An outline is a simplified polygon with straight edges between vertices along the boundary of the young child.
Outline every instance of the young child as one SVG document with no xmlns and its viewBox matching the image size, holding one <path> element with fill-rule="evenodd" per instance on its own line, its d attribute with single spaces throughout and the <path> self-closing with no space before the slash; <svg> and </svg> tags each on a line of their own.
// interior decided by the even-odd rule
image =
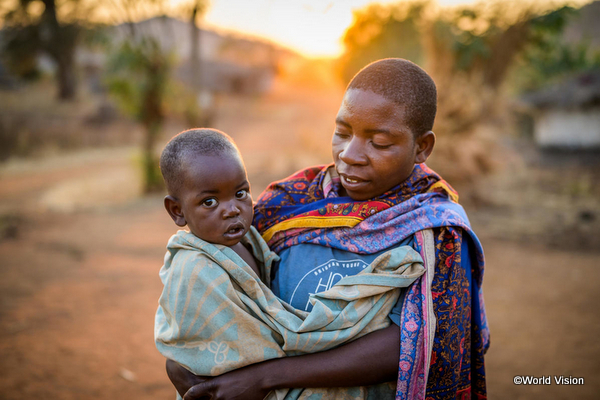
<svg viewBox="0 0 600 400">
<path fill-rule="evenodd" d="M 192 129 L 175 136 L 166 146 L 161 156 L 160 166 L 169 193 L 164 202 L 167 212 L 179 227 L 188 226 L 189 231 L 179 231 L 170 239 L 160 276 L 164 286 L 155 320 L 155 340 L 158 350 L 166 357 L 179 363 L 197 375 L 212 376 L 270 359 L 325 350 L 390 325 L 388 314 L 399 298 L 401 288 L 407 287 L 423 274 L 422 257 L 409 246 L 398 247 L 378 257 L 358 275 L 343 279 L 328 291 L 316 294 L 311 300 L 313 307 L 310 313 L 294 309 L 276 297 L 264 282 L 268 282 L 272 262 L 278 259 L 251 224 L 253 211 L 250 187 L 239 151 L 229 136 L 215 129 Z M 388 394 L 380 398 L 393 397 L 394 385 L 384 384 L 368 388 L 321 389 L 332 398 L 342 397 L 352 399 L 366 398 L 367 392 Z M 272 396 L 289 399 L 301 398 L 302 389 L 282 389 Z"/>
<path fill-rule="evenodd" d="M 168 143 L 161 156 L 160 167 L 169 193 L 164 200 L 164 206 L 176 225 L 183 227 L 187 225 L 191 233 L 200 239 L 213 244 L 227 246 L 246 262 L 259 277 L 260 272 L 250 249 L 242 243 L 242 239 L 250 231 L 253 214 L 252 199 L 244 165 L 238 150 L 230 137 L 219 131 L 211 129 L 193 129 L 181 133 Z"/>
</svg>

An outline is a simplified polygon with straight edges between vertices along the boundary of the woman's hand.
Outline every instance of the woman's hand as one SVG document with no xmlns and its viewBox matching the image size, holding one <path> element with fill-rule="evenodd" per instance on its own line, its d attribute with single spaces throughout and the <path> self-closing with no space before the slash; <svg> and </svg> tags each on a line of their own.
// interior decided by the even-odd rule
<svg viewBox="0 0 600 400">
<path fill-rule="evenodd" d="M 398 370 L 398 355 L 400 351 L 400 329 L 393 324 L 388 327 L 368 334 L 354 341 L 336 348 L 322 352 L 274 359 L 244 367 L 204 381 L 192 387 L 184 396 L 185 400 L 205 399 L 232 400 L 262 400 L 271 390 L 284 388 L 335 387 L 364 386 L 397 380 Z"/>
<path fill-rule="evenodd" d="M 183 397 L 186 392 L 192 387 L 200 383 L 204 382 L 207 378 L 200 377 L 192 373 L 182 366 L 176 362 L 167 358 L 166 365 L 167 374 L 172 383 L 175 387 L 179 394 Z"/>
<path fill-rule="evenodd" d="M 265 371 L 261 371 L 263 364 L 256 364 L 236 370 L 224 374 L 213 378 L 210 378 L 190 388 L 184 396 L 184 400 L 208 399 L 217 400 L 263 400 L 271 390 L 263 387 L 263 378 Z"/>
</svg>

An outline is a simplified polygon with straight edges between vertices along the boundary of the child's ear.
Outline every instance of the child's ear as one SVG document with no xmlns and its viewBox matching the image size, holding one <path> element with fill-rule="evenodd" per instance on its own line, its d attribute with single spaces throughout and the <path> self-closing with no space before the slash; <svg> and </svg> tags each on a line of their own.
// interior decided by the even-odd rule
<svg viewBox="0 0 600 400">
<path fill-rule="evenodd" d="M 428 158 L 432 152 L 435 144 L 436 139 L 435 134 L 431 131 L 427 131 L 416 138 L 416 152 L 415 163 L 418 164 L 425 162 Z"/>
<path fill-rule="evenodd" d="M 183 227 L 187 224 L 180 204 L 178 200 L 171 195 L 167 195 L 164 199 L 164 205 L 166 210 L 173 220 L 177 226 Z"/>
</svg>

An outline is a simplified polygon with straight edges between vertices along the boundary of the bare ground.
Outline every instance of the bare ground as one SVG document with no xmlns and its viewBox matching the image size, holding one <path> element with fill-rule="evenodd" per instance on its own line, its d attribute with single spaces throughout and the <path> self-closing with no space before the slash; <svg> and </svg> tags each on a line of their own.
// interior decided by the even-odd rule
<svg viewBox="0 0 600 400">
<path fill-rule="evenodd" d="M 0 355 L 0 399 L 125 399 L 134 398 L 173 399 L 174 392 L 164 373 L 164 361 L 153 345 L 153 320 L 161 287 L 158 275 L 168 238 L 177 229 L 162 208 L 162 195 L 141 197 L 131 148 L 88 150 L 36 160 L 12 161 L 0 168 Z M 533 164 L 516 165 L 481 183 L 466 208 L 486 250 L 487 265 L 484 288 L 492 341 L 486 360 L 490 399 L 594 399 L 600 394 L 600 332 L 599 303 L 600 259 L 598 219 L 600 219 L 596 167 L 552 162 L 551 168 L 538 160 Z M 229 99 L 221 105 L 218 127 L 234 136 L 246 159 L 255 196 L 272 180 L 281 178 L 300 167 L 329 160 L 329 137 L 340 96 L 338 92 L 308 93 L 280 89 L 266 99 Z M 584 377 L 584 386 L 519 386 L 512 384 L 515 375 Z M 175 134 L 180 127 L 168 126 L 168 134 Z"/>
</svg>

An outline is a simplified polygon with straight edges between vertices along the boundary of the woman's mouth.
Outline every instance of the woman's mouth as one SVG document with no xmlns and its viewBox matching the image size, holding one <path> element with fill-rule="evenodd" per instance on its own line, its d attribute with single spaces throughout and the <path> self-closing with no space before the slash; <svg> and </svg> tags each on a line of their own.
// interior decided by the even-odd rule
<svg viewBox="0 0 600 400">
<path fill-rule="evenodd" d="M 355 187 L 362 186 L 368 181 L 365 181 L 365 180 L 355 176 L 350 176 L 342 175 L 342 181 L 345 188 L 350 189 Z"/>
</svg>

